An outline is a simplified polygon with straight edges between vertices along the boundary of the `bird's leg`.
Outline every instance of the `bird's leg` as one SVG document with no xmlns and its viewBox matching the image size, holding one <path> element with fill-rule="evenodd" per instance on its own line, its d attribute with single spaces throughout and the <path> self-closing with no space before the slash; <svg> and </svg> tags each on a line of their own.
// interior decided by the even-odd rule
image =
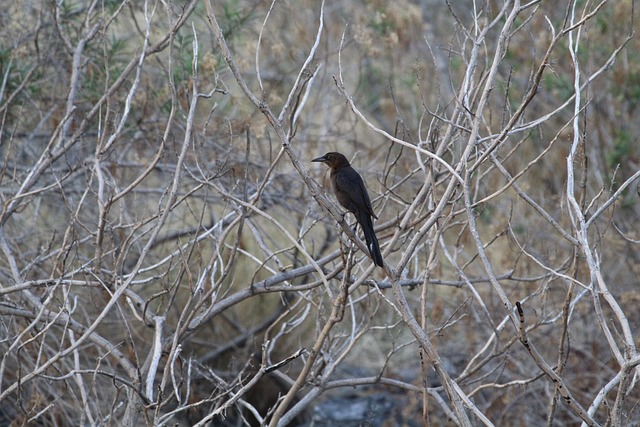
<svg viewBox="0 0 640 427">
<path fill-rule="evenodd" d="M 357 228 L 358 224 L 357 221 L 356 221 L 353 227 L 353 229 L 352 229 L 354 234 L 357 235 Z M 344 220 L 348 212 L 345 212 L 343 215 L 343 220 Z"/>
<path fill-rule="evenodd" d="M 358 222 L 356 221 L 352 229 L 354 234 L 357 235 L 357 230 Z M 346 222 L 346 215 L 350 212 L 345 212 L 343 213 L 342 214 L 342 218 L 341 216 L 342 222 Z"/>
</svg>

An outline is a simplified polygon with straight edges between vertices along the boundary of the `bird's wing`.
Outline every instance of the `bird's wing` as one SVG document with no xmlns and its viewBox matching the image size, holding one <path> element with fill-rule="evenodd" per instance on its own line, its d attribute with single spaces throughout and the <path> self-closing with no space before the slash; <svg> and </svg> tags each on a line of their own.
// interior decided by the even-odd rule
<svg viewBox="0 0 640 427">
<path fill-rule="evenodd" d="M 351 200 L 358 208 L 363 210 L 375 218 L 378 218 L 374 213 L 368 193 L 361 177 L 353 168 L 340 170 L 341 173 L 337 173 L 335 182 L 336 190 L 347 194 Z"/>
</svg>

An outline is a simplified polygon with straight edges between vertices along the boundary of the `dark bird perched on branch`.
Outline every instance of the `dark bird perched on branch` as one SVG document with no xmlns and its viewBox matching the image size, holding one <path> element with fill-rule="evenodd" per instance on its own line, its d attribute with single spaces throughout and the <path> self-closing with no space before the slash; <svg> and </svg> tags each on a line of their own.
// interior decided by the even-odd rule
<svg viewBox="0 0 640 427">
<path fill-rule="evenodd" d="M 342 206 L 350 212 L 354 214 L 358 223 L 363 230 L 366 242 L 368 248 L 372 259 L 377 266 L 383 267 L 383 261 L 377 238 L 374 232 L 373 226 L 372 217 L 377 218 L 373 211 L 372 205 L 367 191 L 361 176 L 351 167 L 349 162 L 345 156 L 340 153 L 334 152 L 329 152 L 323 156 L 312 160 L 312 162 L 321 162 L 326 164 L 331 168 L 330 177 L 334 190 L 337 199 Z"/>
</svg>

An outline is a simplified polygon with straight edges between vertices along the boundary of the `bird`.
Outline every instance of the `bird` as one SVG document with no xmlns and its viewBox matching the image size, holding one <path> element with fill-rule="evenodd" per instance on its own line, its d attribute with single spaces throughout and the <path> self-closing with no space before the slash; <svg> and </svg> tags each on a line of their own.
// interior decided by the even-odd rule
<svg viewBox="0 0 640 427">
<path fill-rule="evenodd" d="M 383 267 L 383 261 L 378 241 L 373 228 L 373 222 L 372 217 L 378 219 L 373 210 L 369 196 L 363 180 L 359 173 L 351 167 L 350 163 L 343 154 L 336 152 L 330 152 L 311 161 L 324 163 L 331 168 L 330 177 L 335 194 L 338 201 L 346 210 L 354 214 L 357 221 L 364 233 L 366 243 L 373 261 L 378 267 Z"/>
</svg>

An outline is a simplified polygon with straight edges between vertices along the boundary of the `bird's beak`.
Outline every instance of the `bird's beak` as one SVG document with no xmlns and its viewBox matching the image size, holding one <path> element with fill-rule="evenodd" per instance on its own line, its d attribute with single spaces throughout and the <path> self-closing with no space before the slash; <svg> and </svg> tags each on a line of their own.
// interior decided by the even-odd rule
<svg viewBox="0 0 640 427">
<path fill-rule="evenodd" d="M 314 158 L 316 159 L 311 160 L 311 162 L 326 162 L 327 160 L 325 156 L 321 156 L 323 157 Z"/>
</svg>

